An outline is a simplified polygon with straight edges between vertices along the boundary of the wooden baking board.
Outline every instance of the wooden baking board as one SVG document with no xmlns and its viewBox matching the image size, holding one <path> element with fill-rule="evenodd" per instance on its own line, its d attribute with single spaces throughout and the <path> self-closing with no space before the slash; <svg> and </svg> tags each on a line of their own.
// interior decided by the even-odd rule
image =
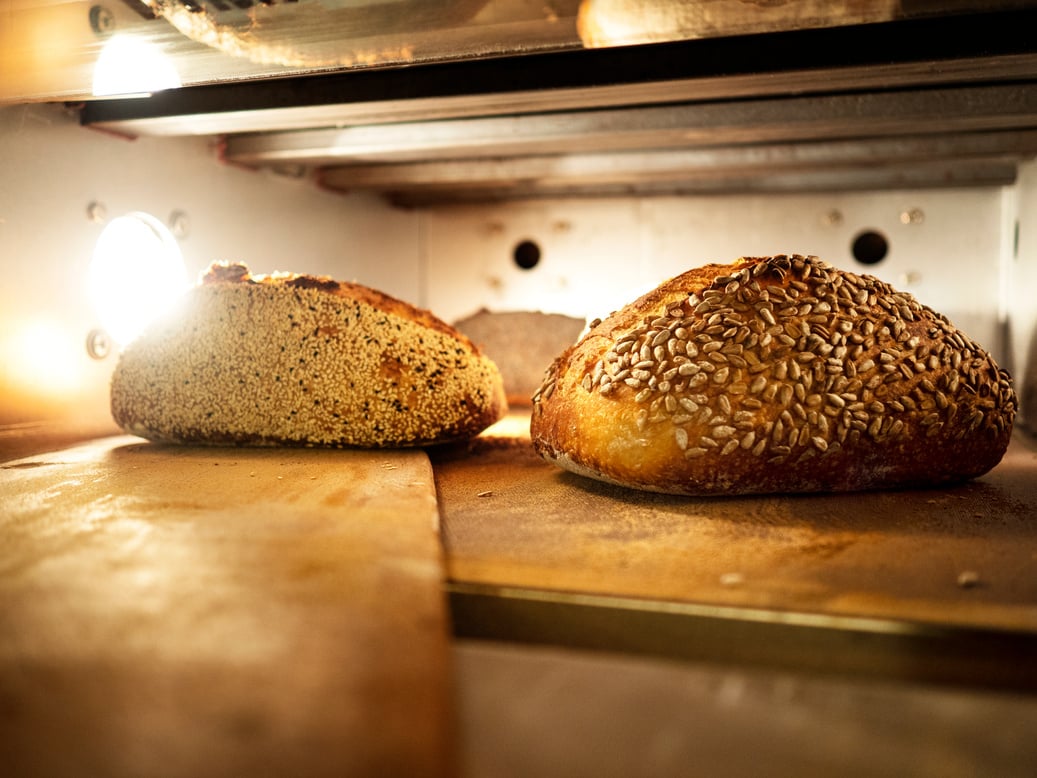
<svg viewBox="0 0 1037 778">
<path fill-rule="evenodd" d="M 0 466 L 0 773 L 29 776 L 448 775 L 453 769 L 449 647 L 434 489 L 428 459 L 422 451 L 389 452 L 172 448 L 120 436 Z"/>
<path fill-rule="evenodd" d="M 729 498 L 685 498 L 633 491 L 572 475 L 537 458 L 524 436 L 485 438 L 433 454 L 450 580 L 463 585 L 507 587 L 814 614 L 1037 633 L 1037 451 L 1017 438 L 1000 466 L 981 479 L 949 489 L 814 495 Z"/>
</svg>

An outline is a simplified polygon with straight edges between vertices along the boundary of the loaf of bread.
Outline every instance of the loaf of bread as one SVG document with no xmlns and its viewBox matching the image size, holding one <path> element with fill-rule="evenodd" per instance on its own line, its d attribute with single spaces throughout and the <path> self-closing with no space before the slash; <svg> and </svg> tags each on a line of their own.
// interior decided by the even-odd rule
<svg viewBox="0 0 1037 778">
<path fill-rule="evenodd" d="M 428 312 L 361 285 L 302 275 L 251 276 L 243 264 L 213 265 L 179 307 L 127 346 L 114 371 L 111 387 L 111 407 L 114 420 L 127 431 L 156 441 L 200 444 L 395 447 L 424 445 L 473 437 L 507 412 L 499 369 L 466 338 Z"/>
<path fill-rule="evenodd" d="M 709 265 L 680 274 L 597 324 L 553 363 L 534 399 L 530 436 L 539 455 L 572 472 L 632 488 L 688 495 L 724 495 L 856 490 L 941 485 L 979 476 L 998 464 L 1008 445 L 1017 404 L 1011 381 L 989 355 L 940 314 L 875 278 L 838 270 L 815 257 L 784 256 L 742 258 L 730 265 Z"/>
<path fill-rule="evenodd" d="M 500 369 L 509 406 L 528 406 L 541 381 L 545 364 L 549 364 L 558 353 L 576 340 L 586 325 L 585 320 L 560 314 L 535 311 L 490 312 L 484 309 L 461 320 L 453 322 L 453 326 L 473 341 Z"/>
</svg>

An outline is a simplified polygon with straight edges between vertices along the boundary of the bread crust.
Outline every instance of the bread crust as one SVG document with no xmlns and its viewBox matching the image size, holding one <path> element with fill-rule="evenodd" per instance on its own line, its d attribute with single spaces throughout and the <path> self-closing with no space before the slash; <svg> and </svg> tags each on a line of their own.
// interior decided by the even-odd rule
<svg viewBox="0 0 1037 778">
<path fill-rule="evenodd" d="M 988 354 L 940 314 L 875 278 L 841 271 L 812 256 L 744 257 L 729 265 L 708 264 L 675 277 L 597 324 L 552 364 L 534 400 L 530 434 L 538 454 L 577 474 L 643 490 L 699 496 L 856 490 L 942 485 L 979 476 L 998 464 L 1007 447 L 1018 403 L 1009 377 Z"/>
<path fill-rule="evenodd" d="M 498 368 L 472 342 L 431 313 L 367 287 L 323 277 L 283 273 L 253 277 L 244 264 L 213 264 L 178 309 L 126 347 L 114 372 L 111 387 L 111 411 L 116 422 L 129 432 L 161 442 L 231 445 L 275 445 L 396 447 L 426 445 L 473 437 L 507 413 L 503 384 Z"/>
</svg>

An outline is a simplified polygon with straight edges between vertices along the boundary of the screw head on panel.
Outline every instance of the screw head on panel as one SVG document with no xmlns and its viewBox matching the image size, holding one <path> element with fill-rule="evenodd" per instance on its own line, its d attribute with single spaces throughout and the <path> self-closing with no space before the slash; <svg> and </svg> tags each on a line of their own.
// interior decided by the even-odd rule
<svg viewBox="0 0 1037 778">
<path fill-rule="evenodd" d="M 87 334 L 86 343 L 87 352 L 90 357 L 96 360 L 104 360 L 111 352 L 111 340 L 108 334 L 102 329 L 93 329 Z"/>
<path fill-rule="evenodd" d="M 844 219 L 842 212 L 837 209 L 830 209 L 821 215 L 821 223 L 826 226 L 837 226 L 843 223 Z"/>
<path fill-rule="evenodd" d="M 89 10 L 89 21 L 91 29 L 95 35 L 102 36 L 110 33 L 116 28 L 116 22 L 114 14 L 107 8 L 101 5 L 92 5 Z"/>
<path fill-rule="evenodd" d="M 171 213 L 168 222 L 170 230 L 175 238 L 184 238 L 189 234 L 190 226 L 189 216 L 183 210 L 176 210 Z"/>
<path fill-rule="evenodd" d="M 924 212 L 919 208 L 909 208 L 901 212 L 900 217 L 901 223 L 905 225 L 918 225 L 923 223 L 925 218 Z"/>
<path fill-rule="evenodd" d="M 88 220 L 94 223 L 104 223 L 107 218 L 107 210 L 104 204 L 98 201 L 92 201 L 87 205 L 86 212 Z"/>
</svg>

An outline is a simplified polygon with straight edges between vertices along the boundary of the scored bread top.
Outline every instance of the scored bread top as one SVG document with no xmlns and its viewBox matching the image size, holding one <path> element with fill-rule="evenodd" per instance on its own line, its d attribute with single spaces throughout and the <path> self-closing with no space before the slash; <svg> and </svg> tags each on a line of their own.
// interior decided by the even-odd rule
<svg viewBox="0 0 1037 778">
<path fill-rule="evenodd" d="M 112 414 L 127 431 L 158 441 L 260 445 L 399 446 L 422 445 L 472 437 L 501 417 L 506 410 L 501 377 L 495 365 L 472 342 L 429 312 L 362 285 L 313 276 L 282 273 L 253 277 L 244 264 L 213 264 L 180 307 L 129 345 L 121 356 L 112 379 Z"/>
<path fill-rule="evenodd" d="M 1008 444 L 1017 404 L 1010 380 L 988 354 L 940 314 L 875 278 L 837 270 L 813 256 L 744 257 L 731 265 L 707 265 L 679 275 L 599 323 L 552 365 L 534 400 L 531 434 L 539 454 L 576 473 L 637 488 L 700 495 L 859 489 L 945 483 L 982 474 L 999 462 Z"/>
</svg>

